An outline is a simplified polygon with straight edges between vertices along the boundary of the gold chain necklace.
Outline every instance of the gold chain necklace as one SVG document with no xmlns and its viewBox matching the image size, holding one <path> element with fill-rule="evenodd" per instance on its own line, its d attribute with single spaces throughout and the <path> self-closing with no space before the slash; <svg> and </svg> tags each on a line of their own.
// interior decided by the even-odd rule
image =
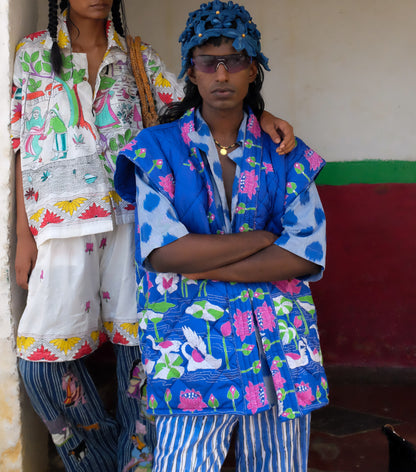
<svg viewBox="0 0 416 472">
<path fill-rule="evenodd" d="M 226 156 L 228 154 L 228 150 L 238 146 L 238 142 L 236 142 L 228 146 L 222 146 L 215 138 L 214 140 L 215 144 L 220 148 L 220 151 L 219 151 L 222 156 Z"/>
</svg>

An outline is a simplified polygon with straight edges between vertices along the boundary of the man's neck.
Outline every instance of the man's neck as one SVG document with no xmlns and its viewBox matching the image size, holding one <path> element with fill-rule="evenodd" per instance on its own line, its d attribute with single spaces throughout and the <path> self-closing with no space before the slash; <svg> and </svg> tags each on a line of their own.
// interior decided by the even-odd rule
<svg viewBox="0 0 416 472">
<path fill-rule="evenodd" d="M 222 146 L 228 146 L 236 142 L 239 129 L 244 116 L 243 108 L 234 110 L 212 110 L 202 106 L 201 114 L 208 125 L 213 136 Z"/>
</svg>

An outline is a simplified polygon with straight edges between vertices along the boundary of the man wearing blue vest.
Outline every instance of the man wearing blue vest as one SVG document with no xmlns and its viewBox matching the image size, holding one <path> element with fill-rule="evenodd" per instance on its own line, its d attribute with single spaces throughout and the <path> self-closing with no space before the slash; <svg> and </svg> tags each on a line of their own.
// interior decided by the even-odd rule
<svg viewBox="0 0 416 472">
<path fill-rule="evenodd" d="M 257 471 L 306 472 L 309 441 L 310 412 L 328 403 L 328 391 L 320 347 L 315 309 L 308 283 L 320 279 L 324 267 L 326 242 L 324 214 L 314 181 L 324 164 L 323 159 L 298 138 L 294 151 L 281 157 L 271 140 L 260 128 L 258 119 L 265 106 L 260 92 L 268 60 L 261 52 L 260 35 L 248 12 L 236 3 L 214 0 L 191 13 L 180 39 L 182 46 L 182 74 L 188 75 L 185 96 L 181 103 L 172 104 L 164 115 L 164 124 L 146 129 L 124 149 L 117 162 L 116 187 L 122 197 L 137 205 L 136 261 L 138 286 L 139 331 L 144 365 L 148 377 L 147 394 L 148 412 L 156 416 L 157 442 L 153 471 L 220 471 L 228 450 L 233 430 L 237 435 L 236 449 L 237 471 Z"/>
</svg>

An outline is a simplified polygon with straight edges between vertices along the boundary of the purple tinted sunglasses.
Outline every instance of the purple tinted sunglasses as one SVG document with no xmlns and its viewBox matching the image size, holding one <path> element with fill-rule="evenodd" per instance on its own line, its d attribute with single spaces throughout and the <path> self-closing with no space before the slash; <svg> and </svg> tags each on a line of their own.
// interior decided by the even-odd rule
<svg viewBox="0 0 416 472">
<path fill-rule="evenodd" d="M 252 62 L 252 57 L 242 54 L 231 54 L 229 55 L 222 56 L 210 55 L 198 55 L 191 59 L 191 64 L 197 69 L 202 72 L 207 73 L 215 73 L 221 63 L 229 73 L 235 73 L 243 70 L 249 67 Z"/>
</svg>

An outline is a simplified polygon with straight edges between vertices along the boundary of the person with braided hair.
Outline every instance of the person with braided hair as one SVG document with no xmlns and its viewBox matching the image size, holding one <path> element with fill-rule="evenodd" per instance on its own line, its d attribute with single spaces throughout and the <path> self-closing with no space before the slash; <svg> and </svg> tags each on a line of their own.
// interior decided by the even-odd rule
<svg viewBox="0 0 416 472">
<path fill-rule="evenodd" d="M 134 206 L 121 198 L 114 190 L 114 173 L 117 154 L 143 127 L 141 105 L 128 53 L 125 14 L 122 0 L 49 0 L 49 29 L 28 35 L 18 44 L 13 79 L 11 126 L 12 143 L 16 154 L 17 251 L 15 265 L 17 283 L 28 291 L 27 303 L 18 326 L 17 347 L 21 375 L 34 409 L 44 422 L 68 471 L 124 471 L 136 466 L 150 471 L 155 436 L 152 417 L 145 412 L 146 376 L 140 358 L 135 290 L 136 284 L 133 259 L 134 247 Z M 105 410 L 83 359 L 109 340 L 113 344 L 117 359 L 118 402 L 116 419 Z M 140 44 L 145 70 L 158 113 L 168 103 L 182 99 L 184 85 L 170 73 L 150 45 Z M 284 143 L 288 152 L 294 144 L 292 128 L 287 123 L 272 117 L 272 134 L 277 124 L 286 133 Z M 42 127 L 32 125 L 33 116 L 42 118 Z M 20 152 L 33 146 L 36 130 L 36 152 Z"/>
</svg>

